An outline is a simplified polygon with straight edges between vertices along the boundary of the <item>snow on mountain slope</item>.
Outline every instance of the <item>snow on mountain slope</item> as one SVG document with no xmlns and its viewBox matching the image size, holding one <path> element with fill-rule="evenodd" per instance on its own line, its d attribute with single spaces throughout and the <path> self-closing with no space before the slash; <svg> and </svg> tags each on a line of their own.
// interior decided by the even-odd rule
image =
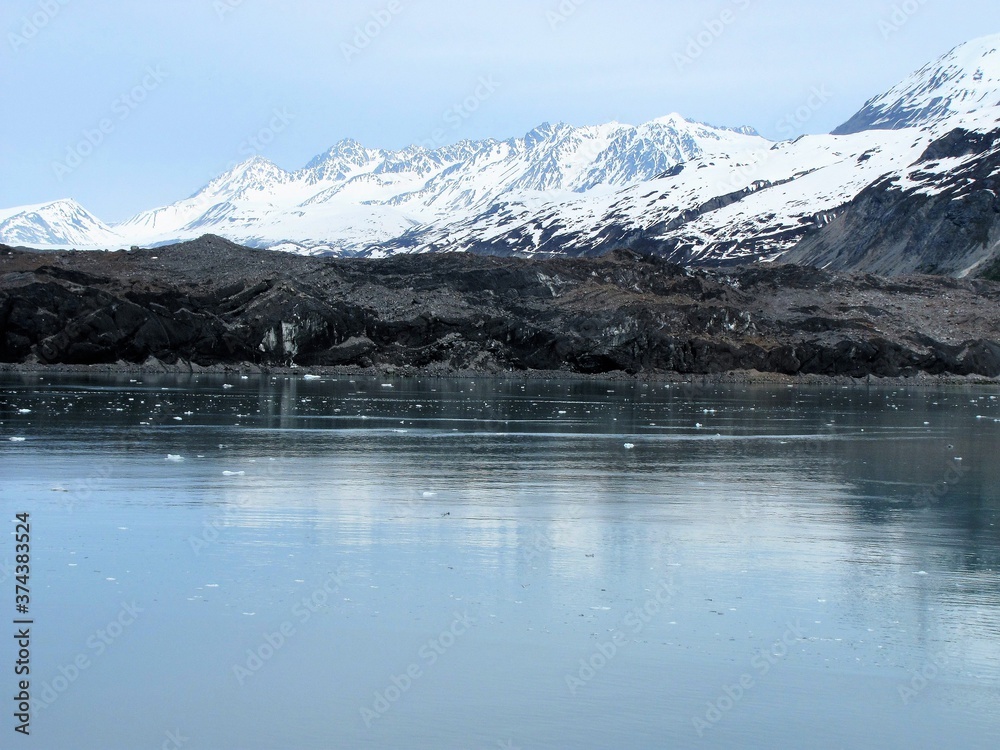
<svg viewBox="0 0 1000 750">
<path fill-rule="evenodd" d="M 995 154 L 976 139 L 1000 129 L 1000 34 L 961 45 L 872 101 L 834 134 L 806 136 L 791 142 L 772 143 L 749 129 L 717 128 L 670 115 L 636 127 L 617 123 L 585 127 L 546 123 L 517 139 L 466 141 L 432 150 L 415 145 L 398 151 L 368 148 L 353 140 L 343 140 L 296 171 L 285 171 L 259 156 L 235 167 L 184 201 L 140 214 L 110 229 L 69 201 L 0 213 L 0 241 L 46 246 L 70 244 L 87 247 L 166 244 L 213 233 L 244 244 L 301 253 L 380 256 L 404 252 L 456 252 L 595 255 L 620 247 L 631 247 L 690 264 L 727 264 L 802 258 L 817 264 L 848 263 L 862 257 L 872 268 L 935 268 L 950 272 L 989 261 L 991 249 L 959 246 L 992 235 L 990 220 L 981 222 L 974 211 L 990 212 Z M 881 265 L 853 241 L 866 221 L 879 222 L 879 206 L 890 201 L 909 222 L 901 232 L 917 243 L 886 250 L 895 260 Z M 962 225 L 947 221 L 948 203 L 943 197 L 933 208 L 941 216 L 933 228 L 921 225 L 920 196 L 947 195 L 961 202 Z M 937 246 L 950 248 L 954 263 L 918 242 L 931 229 Z M 956 186 L 955 179 L 966 179 L 972 198 Z M 902 257 L 918 246 L 921 261 Z M 806 254 L 791 252 L 804 243 L 811 249 Z M 953 143 L 947 139 L 960 129 L 963 134 Z M 889 248 L 890 239 L 871 239 Z"/>
<path fill-rule="evenodd" d="M 123 241 L 119 235 L 73 200 L 65 199 L 47 203 L 0 210 L 0 242 L 9 245 L 73 247 L 84 249 L 103 247 L 120 247 Z"/>
<path fill-rule="evenodd" d="M 928 127 L 942 124 L 954 126 L 956 117 L 967 119 L 1000 107 L 1000 34 L 994 34 L 961 45 L 913 74 L 889 91 L 872 99 L 850 120 L 836 130 L 833 134 L 846 134 L 875 129 L 895 129 L 911 127 Z"/>
<path fill-rule="evenodd" d="M 873 129 L 854 132 L 846 126 L 833 135 L 808 136 L 789 142 L 694 157 L 659 178 L 613 192 L 596 190 L 586 195 L 529 196 L 510 194 L 483 212 L 412 230 L 396 240 L 368 249 L 368 254 L 466 250 L 485 253 L 556 253 L 597 255 L 622 245 L 660 254 L 685 264 L 721 264 L 776 260 L 842 215 L 857 197 L 876 184 L 908 188 L 914 163 L 956 127 L 972 133 L 990 133 L 1000 125 L 1000 35 L 965 44 L 909 78 L 891 92 L 868 103 L 851 122 L 872 124 Z M 989 155 L 975 151 L 922 166 L 913 191 L 942 190 L 953 170 L 968 172 Z M 926 266 L 954 271 L 954 266 L 943 260 Z M 975 248 L 959 256 L 983 257 Z M 919 214 L 909 216 L 919 225 Z M 937 178 L 927 177 L 932 168 Z"/>
<path fill-rule="evenodd" d="M 995 277 L 1000 266 L 1000 121 L 992 132 L 974 132 L 959 128 L 934 141 L 908 169 L 885 176 L 869 185 L 832 220 L 793 248 L 783 259 L 787 261 L 838 270 L 849 269 L 881 274 L 930 273 L 964 277 L 984 272 Z"/>
<path fill-rule="evenodd" d="M 497 205 L 485 212 L 440 226 L 421 227 L 370 252 L 374 254 L 461 250 L 494 253 L 557 253 L 594 255 L 622 245 L 656 250 L 684 263 L 733 262 L 775 258 L 795 244 L 808 231 L 831 219 L 838 209 L 872 182 L 903 163 L 911 163 L 925 148 L 930 137 L 916 137 L 912 131 L 881 132 L 842 137 L 819 136 L 696 158 L 653 180 L 622 189 L 548 199 L 522 195 Z"/>
<path fill-rule="evenodd" d="M 578 128 L 562 124 L 541 126 L 521 138 L 463 142 L 432 151 L 415 145 L 397 152 L 366 148 L 353 140 L 343 141 L 296 172 L 286 172 L 258 156 L 214 180 L 188 200 L 140 214 L 115 228 L 137 244 L 155 244 L 194 237 L 211 232 L 248 244 L 268 246 L 290 242 L 306 247 L 325 244 L 346 253 L 391 240 L 415 226 L 444 221 L 456 215 L 485 211 L 504 195 L 561 191 L 573 193 L 636 183 L 652 177 L 687 159 L 728 149 L 745 149 L 768 143 L 748 129 L 721 129 L 688 121 L 676 114 L 636 127 L 618 124 Z"/>
</svg>

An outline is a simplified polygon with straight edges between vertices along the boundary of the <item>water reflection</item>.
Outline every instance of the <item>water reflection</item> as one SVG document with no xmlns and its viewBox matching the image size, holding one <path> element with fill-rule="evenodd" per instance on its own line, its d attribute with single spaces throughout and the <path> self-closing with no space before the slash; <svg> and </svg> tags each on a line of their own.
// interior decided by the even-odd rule
<svg viewBox="0 0 1000 750">
<path fill-rule="evenodd" d="M 613 382 L 269 377 L 22 377 L 0 379 L 0 500 L 7 509 L 30 507 L 39 522 L 38 575 L 49 589 L 37 615 L 60 626 L 39 659 L 40 680 L 50 680 L 128 596 L 150 612 L 85 678 L 88 686 L 54 702 L 39 730 L 50 747 L 156 747 L 147 727 L 188 721 L 193 747 L 487 747 L 508 736 L 520 747 L 801 747 L 870 746 L 875 735 L 883 747 L 987 746 L 1000 728 L 1000 592 L 998 588 L 1000 403 L 992 389 L 701 387 Z M 478 624 L 372 729 L 360 720 L 359 710 L 465 607 L 474 611 Z M 232 665 L 290 616 L 295 603 L 337 569 L 346 572 L 336 600 L 297 630 L 297 639 L 246 686 L 232 680 Z M 760 683 L 703 738 L 694 733 L 691 720 L 746 671 Z M 621 653 L 576 695 L 567 692 L 566 677 L 619 630 Z M 754 654 L 777 643 L 792 623 L 804 633 L 766 676 L 754 669 Z M 626 625 L 666 581 L 673 593 L 638 630 Z M 131 709 L 113 728 L 93 729 L 109 695 Z M 909 702 L 898 691 L 930 662 L 937 677 Z M 830 728 L 818 736 L 801 725 L 802 712 Z"/>
</svg>

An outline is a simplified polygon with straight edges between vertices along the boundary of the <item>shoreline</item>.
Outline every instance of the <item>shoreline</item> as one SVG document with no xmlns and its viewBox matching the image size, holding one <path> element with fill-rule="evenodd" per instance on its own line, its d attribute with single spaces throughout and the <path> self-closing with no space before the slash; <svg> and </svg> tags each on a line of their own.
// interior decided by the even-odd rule
<svg viewBox="0 0 1000 750">
<path fill-rule="evenodd" d="M 797 266 L 734 268 L 724 272 L 692 269 L 622 251 L 597 259 L 534 260 L 456 255 L 402 256 L 384 260 L 324 260 L 256 251 L 209 236 L 188 244 L 113 257 L 62 253 L 44 257 L 18 252 L 0 256 L 0 356 L 3 372 L 300 373 L 373 376 L 559 378 L 697 383 L 1000 383 L 1000 284 L 929 277 L 886 278 L 838 274 Z"/>
<path fill-rule="evenodd" d="M 480 369 L 456 370 L 388 366 L 384 367 L 307 366 L 271 367 L 248 363 L 202 366 L 186 362 L 169 364 L 158 362 L 79 365 L 30 363 L 0 363 L 0 374 L 87 375 L 181 375 L 316 376 L 323 377 L 342 376 L 413 379 L 428 378 L 447 379 L 489 378 L 515 380 L 566 380 L 680 384 L 693 386 L 774 384 L 781 385 L 880 387 L 887 386 L 934 387 L 943 385 L 966 386 L 1000 386 L 1000 379 L 977 375 L 934 375 L 922 372 L 909 376 L 883 377 L 871 375 L 859 377 L 810 374 L 798 375 L 740 370 L 706 374 L 692 374 L 652 371 L 633 374 L 620 371 L 594 374 L 563 370 L 530 370 L 492 371 Z"/>
</svg>

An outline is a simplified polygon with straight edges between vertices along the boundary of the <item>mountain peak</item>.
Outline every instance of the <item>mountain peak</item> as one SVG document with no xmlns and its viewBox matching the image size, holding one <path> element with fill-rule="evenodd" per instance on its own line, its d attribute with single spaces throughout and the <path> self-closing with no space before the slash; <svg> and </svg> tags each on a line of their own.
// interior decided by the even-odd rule
<svg viewBox="0 0 1000 750">
<path fill-rule="evenodd" d="M 948 122 L 958 117 L 972 116 L 1000 108 L 1000 34 L 993 34 L 962 44 L 914 73 L 889 91 L 868 101 L 856 115 L 834 131 L 834 136 L 855 133 L 865 130 L 893 129 L 933 126 Z"/>
<path fill-rule="evenodd" d="M 692 122 L 678 113 L 674 112 L 667 115 L 662 116 L 653 120 L 652 123 L 658 124 L 675 126 L 679 125 L 692 124 Z"/>
<path fill-rule="evenodd" d="M 246 189 L 263 189 L 285 182 L 289 179 L 289 174 L 273 163 L 259 154 L 255 154 L 246 160 L 237 164 L 212 181 L 192 197 L 208 193 L 230 192 Z"/>
<path fill-rule="evenodd" d="M 0 210 L 0 241 L 7 245 L 76 246 L 112 246 L 120 243 L 121 238 L 105 224 L 87 211 L 76 200 L 65 198 L 45 203 Z"/>
</svg>

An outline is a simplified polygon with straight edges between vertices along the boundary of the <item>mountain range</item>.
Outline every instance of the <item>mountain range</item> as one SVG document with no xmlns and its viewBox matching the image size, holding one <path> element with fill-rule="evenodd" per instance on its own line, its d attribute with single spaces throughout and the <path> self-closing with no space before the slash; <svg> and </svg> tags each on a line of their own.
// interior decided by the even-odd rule
<svg viewBox="0 0 1000 750">
<path fill-rule="evenodd" d="M 166 245 L 211 233 L 246 245 L 305 254 L 377 257 L 403 253 L 458 252 L 498 255 L 548 255 L 595 256 L 623 247 L 688 265 L 719 266 L 778 261 L 889 274 L 920 272 L 957 276 L 996 275 L 1000 263 L 1000 34 L 963 44 L 865 104 L 857 114 L 832 133 L 773 143 L 750 128 L 722 128 L 694 122 L 675 114 L 638 126 L 615 123 L 586 127 L 546 123 L 519 138 L 462 142 L 436 149 L 414 146 L 398 151 L 370 149 L 353 140 L 344 140 L 292 173 L 258 156 L 234 167 L 189 198 L 109 226 L 72 200 L 0 210 L 0 244 L 89 249 Z"/>
</svg>

